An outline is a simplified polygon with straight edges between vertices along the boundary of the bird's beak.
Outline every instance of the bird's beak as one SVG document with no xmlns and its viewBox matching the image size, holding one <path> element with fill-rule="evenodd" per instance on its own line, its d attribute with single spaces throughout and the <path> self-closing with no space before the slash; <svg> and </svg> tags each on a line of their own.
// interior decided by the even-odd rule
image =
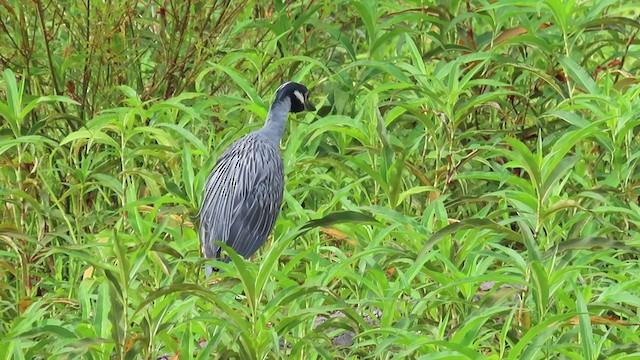
<svg viewBox="0 0 640 360">
<path fill-rule="evenodd" d="M 304 104 L 305 110 L 310 111 L 315 111 L 316 109 L 314 105 L 306 98 L 304 102 Z"/>
</svg>

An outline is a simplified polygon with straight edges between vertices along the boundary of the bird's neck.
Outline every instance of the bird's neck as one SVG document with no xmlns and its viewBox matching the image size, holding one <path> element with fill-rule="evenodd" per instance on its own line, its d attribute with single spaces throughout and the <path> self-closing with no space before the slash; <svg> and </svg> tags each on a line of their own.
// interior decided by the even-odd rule
<svg viewBox="0 0 640 360">
<path fill-rule="evenodd" d="M 291 104 L 290 99 L 286 98 L 276 102 L 271 106 L 265 124 L 260 132 L 265 135 L 270 139 L 273 139 L 278 145 L 283 135 L 285 130 L 288 114 L 291 108 Z"/>
</svg>

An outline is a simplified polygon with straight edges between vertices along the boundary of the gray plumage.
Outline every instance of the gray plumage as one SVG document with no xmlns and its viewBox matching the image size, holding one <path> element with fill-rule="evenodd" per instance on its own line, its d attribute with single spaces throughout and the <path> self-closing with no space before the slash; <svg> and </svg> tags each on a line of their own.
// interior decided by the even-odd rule
<svg viewBox="0 0 640 360">
<path fill-rule="evenodd" d="M 284 177 L 283 162 L 279 147 L 280 142 L 285 130 L 288 113 L 315 109 L 308 99 L 308 90 L 304 85 L 289 82 L 280 86 L 276 92 L 276 98 L 270 109 L 264 126 L 260 129 L 242 137 L 224 151 L 208 178 L 205 186 L 203 202 L 200 211 L 200 239 L 203 255 L 208 258 L 221 259 L 221 248 L 214 241 L 220 241 L 228 245 L 243 257 L 247 258 L 254 254 L 265 242 L 273 228 L 281 206 L 284 188 Z M 211 275 L 212 269 L 207 265 L 206 270 L 207 276 Z"/>
</svg>

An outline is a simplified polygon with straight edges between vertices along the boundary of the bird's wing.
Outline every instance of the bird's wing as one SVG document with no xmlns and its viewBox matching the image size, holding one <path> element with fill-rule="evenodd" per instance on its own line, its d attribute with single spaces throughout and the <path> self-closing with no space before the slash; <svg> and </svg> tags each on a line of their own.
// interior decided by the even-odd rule
<svg viewBox="0 0 640 360">
<path fill-rule="evenodd" d="M 213 243 L 217 241 L 225 242 L 228 237 L 230 220 L 233 207 L 234 180 L 234 175 L 238 170 L 238 164 L 237 155 L 234 150 L 236 143 L 234 143 L 222 154 L 206 181 L 203 200 L 200 211 L 200 228 L 199 235 L 203 254 L 208 258 L 219 258 L 219 246 Z"/>
<path fill-rule="evenodd" d="M 230 228 L 228 244 L 239 254 L 247 259 L 264 244 L 274 225 L 281 207 L 284 185 L 283 181 L 284 175 L 282 160 L 278 149 L 269 144 L 261 142 L 256 147 L 260 150 L 251 152 L 248 161 L 249 165 L 247 171 L 242 173 L 246 176 L 239 183 L 243 192 L 239 193 L 235 203 L 236 207 Z"/>
<path fill-rule="evenodd" d="M 214 257 L 219 258 L 220 248 L 213 241 L 223 241 L 244 257 L 249 257 L 264 243 L 274 224 L 282 202 L 283 182 L 283 169 L 281 157 L 277 148 L 267 142 L 258 135 L 251 134 L 242 138 L 233 144 L 222 154 L 207 181 L 201 211 L 200 238 L 203 252 L 207 258 Z"/>
</svg>

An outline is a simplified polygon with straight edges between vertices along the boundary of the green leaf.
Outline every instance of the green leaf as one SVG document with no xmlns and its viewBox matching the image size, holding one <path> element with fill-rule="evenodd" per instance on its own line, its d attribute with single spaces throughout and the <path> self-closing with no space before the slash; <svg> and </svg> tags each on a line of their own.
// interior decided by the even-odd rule
<svg viewBox="0 0 640 360">
<path fill-rule="evenodd" d="M 624 27 L 620 25 L 625 25 L 633 27 L 640 30 L 640 22 L 630 18 L 619 16 L 604 16 L 597 19 L 592 20 L 581 24 L 581 28 L 587 31 L 600 31 L 603 29 L 607 29 L 621 32 L 626 36 L 626 32 L 623 31 Z"/>
<path fill-rule="evenodd" d="M 341 132 L 347 134 L 363 143 L 368 142 L 368 137 L 358 125 L 354 126 L 354 119 L 350 117 L 341 115 L 330 115 L 314 121 L 302 129 L 300 136 L 309 136 L 308 141 L 312 141 L 320 135 L 330 131 Z"/>
<path fill-rule="evenodd" d="M 404 38 L 405 44 L 407 47 L 411 56 L 412 62 L 414 66 L 418 69 L 421 74 L 427 74 L 427 70 L 422 55 L 418 49 L 415 43 L 409 34 L 405 34 Z"/>
<path fill-rule="evenodd" d="M 544 345 L 556 332 L 557 328 L 561 326 L 562 322 L 566 321 L 576 315 L 572 313 L 566 313 L 557 315 L 550 316 L 544 319 L 526 332 L 517 342 L 509 352 L 508 360 L 530 360 L 542 358 L 538 354 L 546 348 Z"/>
<path fill-rule="evenodd" d="M 550 205 L 546 210 L 541 216 L 541 222 L 549 216 L 558 211 L 571 208 L 576 208 L 584 210 L 577 201 L 572 200 L 568 199 L 562 199 Z"/>
<path fill-rule="evenodd" d="M 522 236 L 516 232 L 493 221 L 488 219 L 465 219 L 447 226 L 434 233 L 425 244 L 419 256 L 420 257 L 424 256 L 427 252 L 431 250 L 435 244 L 441 240 L 446 236 L 456 233 L 456 232 L 468 229 L 488 230 L 502 235 L 509 240 L 518 243 L 522 243 Z"/>
<path fill-rule="evenodd" d="M 547 73 L 543 70 L 537 68 L 522 64 L 514 63 L 506 63 L 502 65 L 508 66 L 506 65 L 511 66 L 517 69 L 521 69 L 530 72 L 553 88 L 558 96 L 564 96 L 564 92 L 553 78 Z"/>
<path fill-rule="evenodd" d="M 556 183 L 560 178 L 564 176 L 572 169 L 574 165 L 579 159 L 577 156 L 570 156 L 564 158 L 557 164 L 544 180 L 541 189 L 541 202 L 545 203 L 549 196 L 552 192 Z M 543 171 L 548 169 L 544 169 L 544 163 L 543 166 Z"/>
<path fill-rule="evenodd" d="M 588 92 L 589 94 L 596 95 L 601 93 L 600 89 L 595 82 L 587 72 L 579 65 L 569 57 L 564 55 L 559 57 L 559 60 L 565 70 L 571 79 L 576 82 L 579 86 Z"/>
<path fill-rule="evenodd" d="M 426 192 L 434 192 L 438 193 L 442 190 L 432 186 L 416 186 L 403 191 L 399 196 L 397 205 L 399 205 L 404 202 L 405 202 L 408 197 Z M 473 200 L 466 198 L 465 201 L 468 202 L 473 202 Z M 461 202 L 463 202 L 462 199 L 457 199 Z M 487 201 L 485 200 L 477 200 L 480 201 Z"/>
<path fill-rule="evenodd" d="M 317 59 L 313 58 L 309 56 L 299 55 L 290 55 L 292 56 L 287 56 L 279 59 L 273 62 L 270 66 L 275 68 L 284 64 L 289 64 L 297 62 L 306 63 L 310 64 L 316 67 L 321 69 L 328 75 L 335 73 L 322 62 Z M 291 80 L 301 82 L 304 80 L 302 79 L 295 79 L 295 78 Z M 352 59 L 355 60 L 355 57 Z"/>
<path fill-rule="evenodd" d="M 347 35 L 336 28 L 332 26 L 326 24 L 323 22 L 319 24 L 318 29 L 326 31 L 332 37 L 340 43 L 349 56 L 351 61 L 356 61 L 357 59 L 355 50 L 351 42 L 351 38 Z"/>
<path fill-rule="evenodd" d="M 301 229 L 302 233 L 303 233 L 317 227 L 329 227 L 335 224 L 342 223 L 366 223 L 379 224 L 379 222 L 372 216 L 368 214 L 359 212 L 351 211 L 343 211 L 339 212 L 335 212 L 325 216 L 323 218 L 312 220 L 303 225 Z"/>
<path fill-rule="evenodd" d="M 596 352 L 591 321 L 590 320 L 590 314 L 588 309 L 580 287 L 574 282 L 572 282 L 573 291 L 576 297 L 576 312 L 578 313 L 580 340 L 583 352 L 581 357 L 586 360 L 594 360 L 598 357 L 595 356 Z"/>
<path fill-rule="evenodd" d="M 210 67 L 202 71 L 198 76 L 196 83 L 197 84 L 196 89 L 199 89 L 199 84 L 202 80 L 206 74 L 212 71 L 221 71 L 227 74 L 239 88 L 241 88 L 249 97 L 253 103 L 257 104 L 262 107 L 267 107 L 264 103 L 261 98 L 247 79 L 240 73 L 234 69 L 229 67 L 211 62 L 209 62 Z"/>
<path fill-rule="evenodd" d="M 520 228 L 522 234 L 522 238 L 528 253 L 530 261 L 532 261 L 540 263 L 542 258 L 539 250 L 539 246 L 533 233 L 531 229 L 526 222 L 522 220 L 518 220 L 517 222 Z"/>
<path fill-rule="evenodd" d="M 234 251 L 231 247 L 224 243 L 218 241 L 218 244 L 231 259 L 239 275 L 246 296 L 249 303 L 249 307 L 254 312 L 257 308 L 258 297 L 256 291 L 256 279 L 247 267 L 243 258 Z"/>
<path fill-rule="evenodd" d="M 21 126 L 22 117 L 20 117 L 21 109 L 22 95 L 18 88 L 15 76 L 11 69 L 7 68 L 3 71 L 3 76 L 5 84 L 7 100 L 7 104 L 11 113 L 11 117 L 21 122 L 15 125 Z"/>
<path fill-rule="evenodd" d="M 55 102 L 71 104 L 75 105 L 79 105 L 81 104 L 67 97 L 55 95 L 50 95 L 48 96 L 44 96 L 40 97 L 30 102 L 26 105 L 22 111 L 19 116 L 22 120 L 23 119 L 28 116 L 28 115 L 37 105 L 45 103 Z"/>
<path fill-rule="evenodd" d="M 263 295 L 264 290 L 268 284 L 268 278 L 272 273 L 277 265 L 281 255 L 293 240 L 302 234 L 298 232 L 294 232 L 285 239 L 280 239 L 274 242 L 274 246 L 272 246 L 262 260 L 258 272 L 256 279 L 256 293 L 258 297 L 257 302 L 259 303 Z"/>
<path fill-rule="evenodd" d="M 94 325 L 95 330 L 97 335 L 102 338 L 108 338 L 110 331 L 108 315 L 111 306 L 111 302 L 109 298 L 109 284 L 103 281 L 99 284 L 98 289 L 98 293 L 96 302 L 95 306 Z"/>
<path fill-rule="evenodd" d="M 531 289 L 534 296 L 538 312 L 543 319 L 549 310 L 549 295 L 550 293 L 548 276 L 545 268 L 539 260 L 534 260 L 531 264 L 531 276 L 532 280 Z"/>
<path fill-rule="evenodd" d="M 36 135 L 27 135 L 16 138 L 11 138 L 4 140 L 0 140 L 0 155 L 4 154 L 8 150 L 18 145 L 27 144 L 41 145 L 42 144 L 47 145 L 50 147 L 55 148 L 58 144 L 54 141 L 48 138 L 42 136 Z"/>
<path fill-rule="evenodd" d="M 562 32 L 567 33 L 568 15 L 570 12 L 572 2 L 567 2 L 560 0 L 544 0 L 543 3 L 550 9 Z"/>
<path fill-rule="evenodd" d="M 181 341 L 181 350 L 180 355 L 184 358 L 192 359 L 194 356 L 194 340 L 192 337 L 192 331 L 191 322 L 185 322 L 183 334 Z"/>
<path fill-rule="evenodd" d="M 15 137 L 21 136 L 19 131 L 20 129 L 18 121 L 16 116 L 13 112 L 12 110 L 7 104 L 0 102 L 0 115 L 8 121 L 11 128 L 13 132 Z"/>
<path fill-rule="evenodd" d="M 192 159 L 190 149 L 187 147 L 183 147 L 182 158 L 183 177 L 184 187 L 189 198 L 193 202 L 195 202 L 194 185 L 194 176 L 195 178 L 194 170 L 192 164 Z"/>
<path fill-rule="evenodd" d="M 55 325 L 45 325 L 40 327 L 32 329 L 21 334 L 20 337 L 23 338 L 29 338 L 47 334 L 48 333 L 56 337 L 63 339 L 73 339 L 77 338 L 76 334 L 69 330 L 61 326 Z"/>
<path fill-rule="evenodd" d="M 378 36 L 377 31 L 377 26 L 376 1 L 365 1 L 357 0 L 351 2 L 351 3 L 358 13 L 360 18 L 364 23 L 366 31 L 368 42 L 370 46 L 374 43 Z"/>
<path fill-rule="evenodd" d="M 524 143 L 514 138 L 508 138 L 504 141 L 513 148 L 513 151 L 505 153 L 512 159 L 516 161 L 531 177 L 534 185 L 537 190 L 540 190 L 542 183 L 540 169 L 540 165 L 534 155 Z M 541 149 L 537 150 L 541 152 Z"/>
<path fill-rule="evenodd" d="M 460 121 L 462 119 L 466 117 L 469 112 L 496 99 L 503 99 L 509 96 L 516 96 L 523 97 L 522 95 L 514 91 L 500 90 L 496 90 L 496 91 L 484 93 L 478 96 L 474 96 L 460 106 L 460 108 L 455 111 L 456 121 Z"/>
<path fill-rule="evenodd" d="M 393 162 L 390 168 L 387 172 L 387 182 L 388 186 L 389 198 L 389 202 L 394 208 L 398 206 L 399 202 L 398 198 L 399 194 L 402 189 L 402 180 L 403 178 L 402 173 L 405 168 L 405 153 L 397 153 Z"/>
<path fill-rule="evenodd" d="M 184 294 L 188 294 L 201 297 L 208 300 L 208 296 L 214 294 L 205 288 L 196 284 L 182 283 L 180 284 L 173 284 L 160 288 L 149 293 L 144 300 L 139 303 L 135 310 L 134 315 L 138 313 L 148 305 L 161 298 L 162 297 L 175 293 Z"/>
<path fill-rule="evenodd" d="M 70 142 L 82 139 L 83 140 L 89 140 L 89 146 L 92 146 L 93 143 L 103 144 L 108 145 L 119 150 L 120 146 L 113 138 L 101 131 L 97 130 L 80 129 L 80 130 L 71 133 L 61 140 L 60 145 L 64 145 Z"/>
<path fill-rule="evenodd" d="M 582 238 L 576 238 L 567 240 L 562 242 L 557 245 L 557 249 L 548 250 L 543 256 L 547 257 L 553 256 L 556 252 L 560 253 L 565 251 L 584 250 L 610 249 L 617 250 L 625 250 L 632 253 L 640 254 L 640 249 L 633 246 L 629 245 L 622 241 L 604 238 L 605 237 L 586 237 Z"/>
</svg>

